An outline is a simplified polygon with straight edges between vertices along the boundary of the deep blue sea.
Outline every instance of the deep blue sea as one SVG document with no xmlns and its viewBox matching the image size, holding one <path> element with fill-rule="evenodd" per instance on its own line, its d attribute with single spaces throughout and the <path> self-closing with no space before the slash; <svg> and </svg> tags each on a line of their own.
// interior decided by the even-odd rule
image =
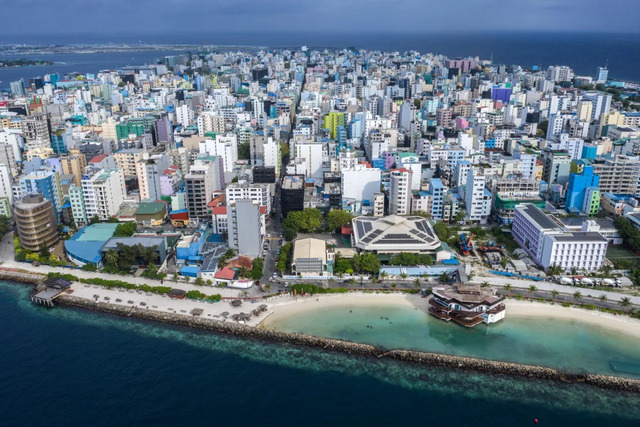
<svg viewBox="0 0 640 427">
<path fill-rule="evenodd" d="M 640 396 L 599 390 L 577 385 L 553 384 L 411 366 L 387 360 L 362 359 L 278 344 L 270 344 L 71 309 L 34 307 L 28 300 L 30 287 L 0 281 L 0 426 L 45 425 L 90 425 L 94 426 L 137 425 L 171 426 L 188 424 L 285 426 L 314 425 L 414 425 L 509 426 L 532 425 L 536 417 L 543 426 L 637 425 L 640 418 Z"/>
<path fill-rule="evenodd" d="M 38 35 L 20 36 L 0 35 L 0 43 L 55 44 L 104 43 L 171 43 L 284 47 L 298 47 L 305 45 L 311 47 L 344 48 L 352 46 L 358 48 L 401 52 L 412 49 L 422 52 L 441 53 L 451 57 L 462 56 L 479 56 L 485 60 L 493 56 L 494 63 L 517 64 L 527 68 L 537 64 L 544 68 L 550 65 L 570 65 L 577 74 L 595 76 L 596 67 L 605 65 L 608 61 L 610 79 L 640 81 L 640 37 L 636 34 L 497 32 L 405 33 L 335 33 L 298 33 L 268 32 L 262 33 L 246 31 L 240 32 L 182 34 L 132 35 L 120 34 L 108 35 L 58 35 L 46 36 Z M 49 56 L 50 61 L 65 62 L 50 69 L 35 67 L 17 72 L 13 70 L 0 70 L 0 88 L 7 87 L 9 82 L 21 77 L 31 77 L 54 71 L 65 72 L 95 72 L 101 69 L 151 62 L 163 54 L 156 52 L 143 52 L 134 54 L 72 55 Z"/>
</svg>

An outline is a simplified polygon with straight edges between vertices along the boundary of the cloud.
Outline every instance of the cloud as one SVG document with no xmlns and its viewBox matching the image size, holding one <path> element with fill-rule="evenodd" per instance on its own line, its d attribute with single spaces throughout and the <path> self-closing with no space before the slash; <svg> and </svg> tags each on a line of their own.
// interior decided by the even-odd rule
<svg viewBox="0 0 640 427">
<path fill-rule="evenodd" d="M 640 2 L 624 0 L 608 0 L 605 8 L 600 0 L 461 0 L 453 1 L 431 0 L 159 0 L 2 0 L 3 25 L 0 29 L 2 39 L 38 34 L 92 33 L 113 36 L 124 33 L 130 34 L 185 33 L 310 31 L 315 32 L 344 32 L 377 31 L 389 33 L 397 32 L 470 31 L 495 30 L 550 31 L 639 32 L 634 18 L 640 15 Z"/>
</svg>

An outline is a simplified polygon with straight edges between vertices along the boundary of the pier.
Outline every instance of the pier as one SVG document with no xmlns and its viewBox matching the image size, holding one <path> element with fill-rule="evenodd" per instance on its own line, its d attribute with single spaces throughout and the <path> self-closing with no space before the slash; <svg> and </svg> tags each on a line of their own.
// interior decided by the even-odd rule
<svg viewBox="0 0 640 427">
<path fill-rule="evenodd" d="M 46 280 L 43 284 L 46 287 L 32 296 L 31 301 L 36 304 L 43 305 L 50 307 L 54 306 L 53 301 L 61 295 L 67 292 L 73 282 L 60 278 L 51 278 Z"/>
</svg>

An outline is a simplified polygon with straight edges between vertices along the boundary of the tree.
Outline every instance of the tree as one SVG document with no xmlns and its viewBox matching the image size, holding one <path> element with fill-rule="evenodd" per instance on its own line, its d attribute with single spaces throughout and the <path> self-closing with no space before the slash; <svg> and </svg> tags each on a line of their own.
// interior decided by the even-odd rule
<svg viewBox="0 0 640 427">
<path fill-rule="evenodd" d="M 49 258 L 50 254 L 49 249 L 47 246 L 43 245 L 41 245 L 39 249 L 39 256 L 41 260 L 45 260 Z"/>
<path fill-rule="evenodd" d="M 92 225 L 100 222 L 100 217 L 99 219 L 98 215 L 95 215 L 89 219 L 89 225 Z"/>
<path fill-rule="evenodd" d="M 448 273 L 444 272 L 440 274 L 439 279 L 440 281 L 444 283 L 449 282 L 450 278 Z"/>
<path fill-rule="evenodd" d="M 417 210 L 411 213 L 412 216 L 419 216 L 424 218 L 431 219 L 431 214 L 427 212 L 421 210 Z"/>
<path fill-rule="evenodd" d="M 107 219 L 107 223 L 119 223 L 119 222 L 118 218 L 114 217 L 110 217 Z"/>
<path fill-rule="evenodd" d="M 511 284 L 507 284 L 506 286 L 505 284 L 505 291 L 509 293 L 510 295 L 513 288 Z"/>
<path fill-rule="evenodd" d="M 237 149 L 238 147 L 238 159 L 241 160 L 249 160 L 250 158 L 250 145 L 249 141 L 244 143 L 238 144 Z"/>
<path fill-rule="evenodd" d="M 322 219 L 322 213 L 317 208 L 308 208 L 301 211 L 290 211 L 282 224 L 283 229 L 291 229 L 296 231 L 309 233 L 317 231 L 320 228 Z"/>
<path fill-rule="evenodd" d="M 131 237 L 136 232 L 137 228 L 137 223 L 133 221 L 129 221 L 124 223 L 118 224 L 114 233 L 112 237 Z"/>
<path fill-rule="evenodd" d="M 371 253 L 365 253 L 360 255 L 356 254 L 353 261 L 354 269 L 359 272 L 362 272 L 374 274 L 378 274 L 380 267 L 380 261 L 376 255 Z M 360 258 L 359 259 L 359 266 L 360 267 L 356 268 L 356 257 Z"/>
<path fill-rule="evenodd" d="M 448 241 L 448 240 L 451 236 L 450 230 L 447 227 L 444 223 L 439 221 L 433 227 L 438 237 L 441 241 Z"/>
<path fill-rule="evenodd" d="M 417 289 L 419 287 L 421 283 L 420 280 L 421 279 L 416 278 L 414 281 L 414 285 Z"/>
<path fill-rule="evenodd" d="M 105 253 L 104 255 L 105 263 L 110 265 L 114 265 L 118 263 L 118 256 L 119 258 L 118 252 L 114 249 L 108 249 Z"/>
<path fill-rule="evenodd" d="M 604 265 L 601 269 L 603 275 L 608 276 L 610 275 L 613 268 L 611 265 Z"/>
<path fill-rule="evenodd" d="M 297 236 L 297 231 L 293 229 L 289 228 L 283 228 L 283 235 L 285 239 L 285 240 L 290 241 L 294 240 Z"/>
<path fill-rule="evenodd" d="M 352 217 L 350 213 L 343 210 L 337 209 L 329 212 L 326 216 L 327 228 L 332 231 L 337 229 L 343 226 L 351 223 Z"/>
<path fill-rule="evenodd" d="M 534 285 L 530 285 L 528 288 L 527 292 L 530 294 L 536 291 L 537 291 L 537 287 Z"/>
<path fill-rule="evenodd" d="M 629 297 L 623 297 L 620 302 L 620 305 L 624 307 L 627 307 L 631 305 L 631 301 Z"/>
<path fill-rule="evenodd" d="M 250 273 L 251 279 L 255 280 L 259 280 L 262 277 L 263 273 L 264 266 L 264 262 L 262 258 L 255 258 L 252 262 L 252 268 Z"/>
<path fill-rule="evenodd" d="M 198 286 L 203 286 L 204 284 L 204 279 L 200 278 L 202 277 L 197 277 L 195 280 L 194 284 Z"/>
<path fill-rule="evenodd" d="M 552 301 L 556 299 L 556 298 L 559 293 L 557 290 L 552 290 L 551 293 L 552 297 Z"/>
<path fill-rule="evenodd" d="M 250 273 L 250 270 L 247 268 L 243 266 L 238 269 L 238 273 L 241 278 L 245 278 L 249 277 Z"/>
<path fill-rule="evenodd" d="M 96 265 L 91 263 L 86 263 L 88 264 L 83 265 L 81 269 L 84 271 L 88 271 L 93 272 L 97 271 L 98 269 Z"/>
<path fill-rule="evenodd" d="M 10 229 L 11 225 L 11 221 L 9 217 L 2 215 L 0 215 L 0 235 L 3 235 Z"/>
<path fill-rule="evenodd" d="M 603 302 L 607 300 L 607 296 L 604 294 L 603 294 L 599 297 L 600 301 L 602 301 Z"/>
<path fill-rule="evenodd" d="M 579 291 L 575 291 L 573 294 L 573 298 L 576 300 L 580 300 L 582 296 L 581 292 Z"/>
<path fill-rule="evenodd" d="M 481 284 L 481 287 L 489 287 L 490 285 L 491 284 L 487 281 L 483 281 Z"/>
<path fill-rule="evenodd" d="M 549 266 L 546 270 L 546 274 L 551 276 L 558 275 L 562 274 L 563 270 L 561 266 L 556 264 Z"/>
<path fill-rule="evenodd" d="M 383 271 L 379 273 L 379 277 L 383 280 L 387 278 L 388 277 L 388 273 L 387 272 L 383 270 Z"/>
</svg>

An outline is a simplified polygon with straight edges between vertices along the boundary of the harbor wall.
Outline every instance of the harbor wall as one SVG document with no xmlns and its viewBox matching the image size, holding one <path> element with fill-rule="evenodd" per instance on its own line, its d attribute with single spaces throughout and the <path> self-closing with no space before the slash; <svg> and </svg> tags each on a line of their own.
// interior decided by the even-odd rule
<svg viewBox="0 0 640 427">
<path fill-rule="evenodd" d="M 569 383 L 581 383 L 602 388 L 629 392 L 640 393 L 640 380 L 605 375 L 569 373 L 562 372 L 555 369 L 537 366 L 467 357 L 407 350 L 382 350 L 370 345 L 293 333 L 253 327 L 228 321 L 224 321 L 170 313 L 163 313 L 146 309 L 93 301 L 66 294 L 61 296 L 55 301 L 61 305 L 72 306 L 127 317 L 131 317 L 181 326 L 185 326 L 262 340 L 280 342 L 296 345 L 316 348 L 364 357 L 386 358 L 426 366 L 431 366 L 539 380 L 553 381 Z"/>
</svg>

